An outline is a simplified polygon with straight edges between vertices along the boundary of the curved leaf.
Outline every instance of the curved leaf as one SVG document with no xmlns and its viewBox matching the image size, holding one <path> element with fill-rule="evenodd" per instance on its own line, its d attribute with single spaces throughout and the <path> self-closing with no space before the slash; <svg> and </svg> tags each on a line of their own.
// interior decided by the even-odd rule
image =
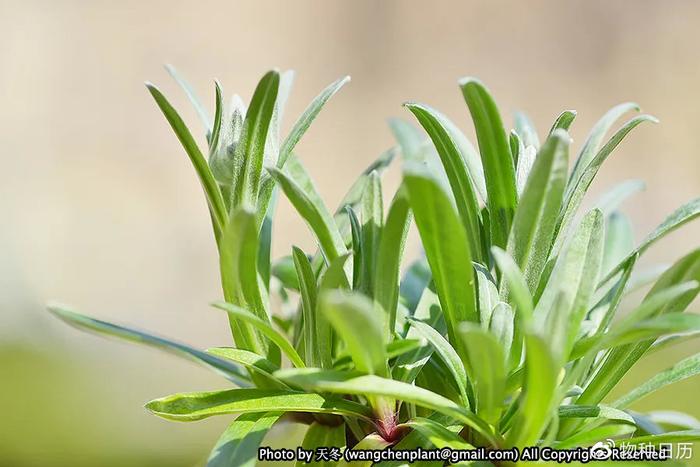
<svg viewBox="0 0 700 467">
<path fill-rule="evenodd" d="M 240 320 L 254 327 L 263 334 L 283 352 L 286 354 L 294 366 L 299 367 L 304 367 L 305 365 L 303 361 L 287 338 L 271 327 L 269 323 L 264 321 L 245 309 L 230 303 L 220 302 L 215 302 L 212 306 L 227 312 L 232 318 Z"/>
<path fill-rule="evenodd" d="M 77 328 L 99 334 L 117 337 L 128 341 L 150 346 L 205 365 L 214 369 L 227 378 L 240 386 L 246 386 L 250 384 L 248 376 L 243 372 L 239 366 L 186 345 L 148 334 L 144 332 L 95 319 L 75 312 L 63 306 L 55 304 L 47 307 L 50 312 L 68 324 Z"/>
<path fill-rule="evenodd" d="M 424 168 L 411 164 L 404 169 L 404 180 L 409 196 L 410 202 L 430 267 L 447 325 L 450 341 L 456 342 L 458 322 L 466 321 L 479 322 L 478 313 L 476 308 L 474 275 L 472 267 L 463 267 L 472 263 L 465 232 L 447 196 L 438 185 L 426 172 Z"/>
<path fill-rule="evenodd" d="M 514 164 L 505 130 L 496 105 L 491 95 L 481 82 L 473 78 L 463 78 L 459 83 L 464 97 L 470 111 L 476 132 L 484 170 L 488 195 L 488 207 L 490 216 L 491 236 L 491 244 L 500 247 L 505 247 L 517 201 Z"/>
<path fill-rule="evenodd" d="M 242 166 L 236 167 L 232 197 L 232 206 L 239 206 L 256 207 L 260 188 L 267 135 L 270 128 L 279 89 L 280 76 L 278 71 L 273 70 L 265 74 L 258 84 L 256 88 L 247 111 L 239 144 L 236 147 L 237 158 L 243 162 Z"/>
<path fill-rule="evenodd" d="M 221 192 L 208 164 L 183 120 L 158 88 L 150 83 L 146 83 L 147 88 L 171 126 L 190 159 L 197 173 L 211 211 L 216 238 L 218 239 L 227 221 L 227 212 Z"/>
<path fill-rule="evenodd" d="M 286 412 L 290 411 L 344 415 L 363 418 L 370 420 L 371 412 L 365 407 L 357 403 L 338 398 L 286 390 L 248 389 L 234 389 L 230 390 L 174 394 L 148 402 L 145 407 L 154 414 L 160 417 L 176 421 L 195 421 L 217 415 L 241 413 Z"/>
<path fill-rule="evenodd" d="M 395 328 L 399 292 L 401 259 L 405 245 L 411 219 L 409 204 L 406 192 L 401 187 L 397 192 L 390 206 L 385 225 L 382 230 L 377 258 L 376 282 L 374 288 L 374 299 L 386 316 L 385 328 L 384 332 L 387 339 L 391 336 Z"/>
<path fill-rule="evenodd" d="M 365 297 L 359 294 L 351 294 L 335 291 L 329 291 L 323 293 L 319 298 L 319 307 L 339 335 L 345 343 L 357 369 L 361 372 L 383 376 L 388 375 L 387 360 L 383 335 L 383 326 L 370 301 Z"/>
<path fill-rule="evenodd" d="M 432 108 L 421 104 L 413 103 L 404 104 L 416 117 L 430 137 L 437 150 L 450 183 L 460 218 L 467 234 L 470 250 L 476 261 L 483 262 L 481 258 L 481 245 L 479 219 L 479 207 L 474 189 L 465 161 L 450 134 L 444 125 L 444 117 Z"/>
<path fill-rule="evenodd" d="M 556 216 L 561 206 L 568 169 L 568 147 L 570 138 L 564 130 L 557 130 L 545 141 L 536 158 L 516 211 L 508 242 L 507 249 L 524 275 L 531 293 L 535 292 L 542 272 L 546 264 L 552 239 L 555 229 Z"/>
<path fill-rule="evenodd" d="M 277 164 L 277 168 L 282 168 L 298 142 L 310 126 L 328 100 L 350 81 L 350 76 L 345 76 L 332 83 L 323 90 L 309 105 L 295 123 L 282 145 L 279 158 Z"/>
</svg>

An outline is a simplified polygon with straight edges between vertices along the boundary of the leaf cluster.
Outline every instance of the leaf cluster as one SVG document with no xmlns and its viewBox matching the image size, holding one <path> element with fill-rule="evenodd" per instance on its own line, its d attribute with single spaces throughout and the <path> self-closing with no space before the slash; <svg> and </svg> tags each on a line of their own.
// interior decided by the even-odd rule
<svg viewBox="0 0 700 467">
<path fill-rule="evenodd" d="M 303 447 L 334 445 L 343 448 L 467 447 L 586 446 L 607 438 L 624 438 L 630 443 L 661 443 L 668 439 L 698 440 L 700 423 L 691 417 L 669 412 L 641 414 L 628 408 L 641 397 L 700 372 L 700 354 L 684 359 L 615 401 L 609 394 L 633 366 L 658 349 L 698 335 L 700 316 L 684 312 L 700 291 L 700 249 L 695 249 L 664 270 L 647 271 L 636 268 L 639 257 L 657 241 L 700 214 L 700 198 L 676 210 L 636 247 L 629 222 L 618 206 L 643 185 L 631 180 L 612 189 L 590 211 L 580 212 L 584 197 L 600 167 L 633 129 L 656 118 L 637 113 L 608 136 L 622 116 L 640 110 L 630 102 L 611 108 L 592 129 L 570 168 L 571 141 L 568 131 L 577 113 L 566 110 L 558 116 L 543 141 L 525 114 L 517 114 L 514 128 L 507 132 L 491 92 L 475 78 L 462 79 L 458 85 L 475 128 L 476 147 L 447 116 L 426 105 L 412 102 L 404 104 L 419 127 L 400 119 L 389 122 L 397 143 L 364 171 L 334 210 L 325 204 L 294 148 L 328 100 L 350 79 L 341 78 L 319 93 L 282 139 L 280 125 L 293 73 L 270 71 L 259 82 L 247 107 L 237 95 L 227 104 L 217 82 L 213 118 L 181 76 L 169 67 L 201 116 L 207 147 L 202 150 L 175 109 L 155 85 L 146 85 L 191 160 L 204 192 L 219 253 L 223 300 L 213 305 L 228 316 L 234 346 L 201 351 L 159 337 L 82 316 L 62 306 L 49 307 L 57 316 L 78 327 L 153 346 L 207 365 L 230 380 L 234 388 L 220 391 L 176 394 L 148 402 L 147 409 L 160 417 L 184 422 L 219 415 L 240 414 L 219 439 L 208 461 L 209 466 L 252 465 L 265 433 L 278 421 L 289 418 L 309 424 Z M 317 242 L 316 252 L 294 247 L 288 256 L 272 260 L 269 252 L 277 196 L 286 196 Z M 402 159 L 402 184 L 386 203 L 381 174 L 397 155 Z M 404 260 L 404 246 L 410 225 L 416 225 L 425 255 L 413 261 Z M 629 293 L 647 285 L 648 291 L 640 301 L 629 297 Z"/>
</svg>

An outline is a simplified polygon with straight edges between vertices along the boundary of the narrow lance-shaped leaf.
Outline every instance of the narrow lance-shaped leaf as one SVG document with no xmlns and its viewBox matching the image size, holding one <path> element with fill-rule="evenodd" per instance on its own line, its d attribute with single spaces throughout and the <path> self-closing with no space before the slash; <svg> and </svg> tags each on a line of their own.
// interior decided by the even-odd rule
<svg viewBox="0 0 700 467">
<path fill-rule="evenodd" d="M 638 343 L 625 345 L 612 350 L 606 358 L 596 374 L 586 387 L 582 395 L 578 399 L 577 403 L 583 405 L 596 405 L 602 400 L 627 372 L 635 362 L 639 360 L 654 342 L 654 339 Z M 673 285 L 682 283 L 691 280 L 700 281 L 700 249 L 697 249 L 676 262 L 672 267 L 663 274 L 648 293 L 646 297 L 651 297 L 660 291 Z M 690 290 L 681 296 L 665 304 L 660 310 L 656 311 L 656 315 L 666 313 L 683 311 L 686 306 L 696 297 L 699 289 L 695 288 L 694 290 Z"/>
<path fill-rule="evenodd" d="M 466 351 L 466 364 L 470 377 L 470 381 L 474 389 L 476 400 L 476 414 L 488 423 L 494 424 L 498 421 L 501 411 L 505 394 L 506 372 L 504 352 L 500 344 L 491 333 L 472 323 L 463 323 L 459 328 L 462 341 Z"/>
<path fill-rule="evenodd" d="M 462 399 L 462 403 L 468 408 L 470 404 L 467 395 L 467 375 L 461 359 L 450 343 L 437 331 L 432 326 L 417 320 L 410 320 L 411 326 L 413 328 L 430 343 L 440 357 L 451 374 L 460 393 Z"/>
<path fill-rule="evenodd" d="M 157 416 L 176 421 L 194 421 L 218 415 L 242 413 L 279 412 L 301 412 L 346 415 L 371 420 L 371 412 L 365 407 L 357 403 L 338 398 L 303 392 L 284 390 L 246 389 L 234 389 L 221 391 L 186 393 L 176 394 L 151 401 L 146 404 L 146 408 Z"/>
<path fill-rule="evenodd" d="M 534 313 L 537 322 L 541 324 L 552 315 L 556 298 L 560 291 L 571 291 L 569 303 L 561 304 L 564 308 L 558 312 L 564 314 L 563 318 L 567 323 L 567 336 L 564 351 L 564 355 L 568 354 L 572 347 L 584 316 L 592 304 L 591 300 L 597 283 L 603 250 L 603 224 L 602 213 L 598 210 L 593 210 L 585 216 L 565 252 L 559 258 L 545 290 L 537 305 Z"/>
<path fill-rule="evenodd" d="M 207 349 L 207 353 L 239 364 L 245 367 L 257 376 L 255 381 L 259 387 L 263 387 L 259 382 L 264 381 L 264 387 L 274 389 L 289 389 L 285 384 L 275 379 L 272 375 L 273 372 L 279 369 L 279 365 L 274 364 L 262 356 L 246 350 L 228 347 L 216 347 Z"/>
<path fill-rule="evenodd" d="M 240 307 L 230 303 L 225 303 L 219 302 L 213 304 L 213 306 L 227 312 L 233 318 L 241 321 L 253 327 L 265 336 L 277 346 L 280 350 L 286 354 L 294 366 L 299 367 L 304 367 L 305 365 L 303 361 L 287 338 L 271 327 L 269 323 L 263 320 L 246 310 Z"/>
<path fill-rule="evenodd" d="M 583 172 L 599 150 L 605 135 L 619 118 L 626 113 L 633 111 L 640 111 L 639 105 L 630 102 L 617 105 L 608 111 L 595 125 L 590 132 L 582 147 L 570 177 L 570 182 L 576 182 L 581 176 Z"/>
<path fill-rule="evenodd" d="M 381 186 L 381 182 L 377 172 L 372 172 L 369 176 L 369 182 L 361 201 L 362 223 L 362 250 L 361 254 L 362 258 L 362 272 L 360 278 L 360 291 L 370 298 L 374 298 L 374 293 L 375 277 L 377 269 L 377 261 L 384 218 L 383 213 L 383 203 Z"/>
<path fill-rule="evenodd" d="M 525 336 L 526 349 L 524 393 L 515 417 L 513 428 L 509 431 L 506 442 L 507 446 L 514 446 L 518 447 L 529 446 L 537 440 L 545 428 L 551 414 L 557 384 L 558 368 L 549 349 L 543 338 L 529 332 Z"/>
<path fill-rule="evenodd" d="M 457 324 L 463 321 L 479 322 L 475 298 L 475 286 L 473 268 L 464 266 L 473 264 L 471 255 L 464 230 L 447 196 L 438 185 L 422 167 L 408 164 L 404 170 L 404 180 L 409 196 L 410 203 L 432 273 L 437 292 L 447 325 L 450 342 L 457 342 Z"/>
<path fill-rule="evenodd" d="M 590 186 L 598 171 L 606 159 L 621 142 L 630 131 L 643 122 L 659 122 L 656 118 L 650 115 L 641 115 L 630 120 L 612 136 L 610 140 L 596 153 L 594 158 L 583 168 L 579 178 L 571 180 L 567 187 L 561 212 L 557 221 L 556 236 L 555 244 L 552 249 L 554 255 L 558 254 L 566 235 L 585 194 Z"/>
<path fill-rule="evenodd" d="M 206 159 L 202 154 L 190 132 L 182 119 L 158 88 L 149 82 L 145 84 L 169 123 L 189 157 L 191 162 L 194 167 L 205 193 L 212 215 L 215 234 L 218 239 L 227 221 L 227 211 L 217 183 L 212 174 Z"/>
<path fill-rule="evenodd" d="M 316 367 L 320 366 L 319 343 L 318 343 L 316 315 L 317 307 L 317 297 L 316 280 L 310 263 L 305 253 L 297 247 L 293 247 L 293 254 L 294 262 L 300 286 L 301 298 L 301 307 L 304 333 L 303 337 L 304 341 L 304 354 L 307 365 Z"/>
<path fill-rule="evenodd" d="M 384 333 L 388 341 L 395 328 L 399 291 L 399 278 L 401 261 L 410 224 L 411 217 L 407 194 L 404 188 L 400 187 L 391 203 L 385 224 L 382 230 L 378 254 L 374 293 L 374 298 L 382 312 L 386 314 Z"/>
<path fill-rule="evenodd" d="M 549 133 L 550 136 L 557 130 L 561 129 L 562 130 L 568 131 L 576 116 L 577 112 L 573 110 L 565 110 L 557 117 Z"/>
<path fill-rule="evenodd" d="M 240 142 L 236 147 L 237 158 L 243 162 L 242 166 L 236 168 L 237 172 L 234 179 L 232 206 L 242 205 L 254 208 L 257 204 L 257 200 L 260 188 L 264 157 L 265 145 L 273 114 L 279 88 L 280 74 L 274 70 L 267 73 L 258 84 L 251 100 L 244 123 Z"/>
<path fill-rule="evenodd" d="M 478 203 L 472 182 L 468 173 L 466 163 L 451 136 L 445 127 L 444 118 L 436 111 L 427 106 L 414 103 L 406 103 L 406 107 L 413 113 L 430 137 L 438 152 L 449 181 L 460 217 L 465 229 L 471 252 L 476 261 L 481 262 L 481 245 L 479 219 L 480 219 Z"/>
<path fill-rule="evenodd" d="M 272 428 L 273 424 L 280 418 L 281 413 L 277 412 L 251 413 L 241 415 L 226 429 L 217 442 L 207 461 L 206 467 L 228 467 L 232 466 L 245 467 L 254 467 L 258 459 L 258 449 L 268 431 Z"/>
<path fill-rule="evenodd" d="M 352 207 L 348 205 L 345 209 L 349 223 L 351 235 L 351 246 L 353 262 L 352 285 L 352 290 L 361 290 L 362 286 L 362 276 L 364 268 L 365 255 L 364 254 L 362 228 L 357 215 Z"/>
<path fill-rule="evenodd" d="M 653 244 L 671 232 L 700 216 L 700 197 L 690 201 L 676 210 L 671 214 L 651 233 L 642 241 L 640 245 L 636 248 L 623 260 L 614 268 L 607 275 L 601 282 L 606 282 L 613 276 L 618 273 L 627 259 L 633 255 L 637 254 L 641 254 Z"/>
<path fill-rule="evenodd" d="M 615 401 L 611 405 L 618 408 L 625 408 L 634 402 L 666 386 L 700 374 L 700 354 L 696 354 L 679 362 L 672 367 L 659 373 L 630 392 Z"/>
<path fill-rule="evenodd" d="M 49 305 L 48 310 L 66 323 L 79 329 L 104 335 L 117 337 L 132 342 L 147 345 L 205 365 L 214 369 L 224 376 L 240 386 L 249 386 L 249 377 L 243 372 L 239 366 L 186 345 L 155 336 L 144 332 L 99 320 L 77 313 L 59 305 Z"/>
<path fill-rule="evenodd" d="M 321 368 L 330 368 L 333 363 L 334 336 L 332 327 L 328 319 L 320 310 L 320 304 L 317 299 L 316 326 L 317 342 Z M 320 277 L 319 293 L 330 290 L 346 290 L 350 288 L 348 282 L 345 272 L 345 265 L 350 255 L 348 253 L 337 258 L 329 264 Z"/>
<path fill-rule="evenodd" d="M 238 306 L 251 308 L 255 316 L 264 321 L 269 321 L 257 274 L 258 246 L 258 233 L 255 221 L 255 216 L 252 212 L 239 208 L 233 214 L 223 233 L 219 248 L 221 280 L 225 300 Z M 229 316 L 232 332 L 237 345 L 241 348 L 263 355 L 267 355 L 267 347 L 266 343 L 255 329 L 247 323 L 236 321 L 233 317 Z"/>
<path fill-rule="evenodd" d="M 321 311 L 328 319 L 345 343 L 357 369 L 361 372 L 386 376 L 388 372 L 382 328 L 381 317 L 376 314 L 370 301 L 362 295 L 336 291 L 326 291 L 319 298 L 319 304 Z"/>
<path fill-rule="evenodd" d="M 206 109 L 202 104 L 197 94 L 188 81 L 178 72 L 174 66 L 170 64 L 166 64 L 165 67 L 166 70 L 182 89 L 195 110 L 209 139 L 212 121 L 210 116 Z"/>
<path fill-rule="evenodd" d="M 350 76 L 345 76 L 332 83 L 321 92 L 309 105 L 295 123 L 292 129 L 282 145 L 279 158 L 277 164 L 277 168 L 282 168 L 298 142 L 310 126 L 313 121 L 330 98 L 335 94 L 346 84 L 350 81 Z"/>
<path fill-rule="evenodd" d="M 221 85 L 218 81 L 215 81 L 215 115 L 211 131 L 211 135 L 209 139 L 210 155 L 211 156 L 212 151 L 218 149 L 223 116 L 223 101 Z"/>
<path fill-rule="evenodd" d="M 514 161 L 511 154 L 507 137 L 502 121 L 495 103 L 491 95 L 481 82 L 472 78 L 466 78 L 459 81 L 462 92 L 469 108 L 476 131 L 486 180 L 492 244 L 503 248 L 505 247 L 517 201 Z"/>
<path fill-rule="evenodd" d="M 508 242 L 507 250 L 523 273 L 531 293 L 535 292 L 542 272 L 546 263 L 555 227 L 556 217 L 561 205 L 567 175 L 569 135 L 563 130 L 556 130 L 546 141 L 540 150 L 534 164 L 516 211 Z"/>
<path fill-rule="evenodd" d="M 267 168 L 292 204 L 309 226 L 314 234 L 327 261 L 332 261 L 346 251 L 344 243 L 333 218 L 329 213 L 315 190 L 308 186 L 304 188 L 295 181 L 298 172 L 294 172 L 295 178 L 277 168 Z M 286 169 L 290 169 L 292 165 L 290 160 Z M 304 169 L 299 165 L 295 165 L 300 171 Z"/>
</svg>

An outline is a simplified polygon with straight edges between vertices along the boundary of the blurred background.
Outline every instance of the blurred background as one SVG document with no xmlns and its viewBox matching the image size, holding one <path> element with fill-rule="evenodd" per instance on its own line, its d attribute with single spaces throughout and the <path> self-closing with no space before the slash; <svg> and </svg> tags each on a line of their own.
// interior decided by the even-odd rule
<svg viewBox="0 0 700 467">
<path fill-rule="evenodd" d="M 677 206 L 700 193 L 700 48 L 700 3 L 688 1 L 530 1 L 526 2 L 310 1 L 130 1 L 0 0 L 0 423 L 0 466 L 200 466 L 227 421 L 222 419 L 179 425 L 147 415 L 143 402 L 172 392 L 224 388 L 227 382 L 197 367 L 153 351 L 80 333 L 46 315 L 44 302 L 55 298 L 91 315 L 144 328 L 203 348 L 230 342 L 226 318 L 206 305 L 220 296 L 217 260 L 204 199 L 185 154 L 142 84 L 146 79 L 159 84 L 194 130 L 201 134 L 198 118 L 161 65 L 172 62 L 191 82 L 203 98 L 213 105 L 213 78 L 221 79 L 225 92 L 250 96 L 259 77 L 271 66 L 298 71 L 283 126 L 286 130 L 320 89 L 346 73 L 353 81 L 328 104 L 297 149 L 329 205 L 334 207 L 359 172 L 393 141 L 385 123 L 388 117 L 410 117 L 400 103 L 416 99 L 443 110 L 473 136 L 473 130 L 456 82 L 463 75 L 479 76 L 490 87 L 508 123 L 515 109 L 527 110 L 542 135 L 563 108 L 579 111 L 571 134 L 579 145 L 596 119 L 613 104 L 632 99 L 662 122 L 637 129 L 603 167 L 590 200 L 622 179 L 639 178 L 647 181 L 647 190 L 625 206 L 641 238 Z M 314 241 L 284 199 L 277 212 L 274 255 L 286 255 L 292 243 L 310 249 Z M 637 408 L 686 410 L 700 417 L 697 401 L 698 380 L 688 380 L 643 401 Z M 669 263 L 699 243 L 700 227 L 696 223 L 673 235 L 645 254 L 644 264 Z M 699 351 L 697 342 L 654 355 L 623 383 L 629 388 L 678 357 Z M 291 427 L 281 427 L 273 435 L 275 443 L 297 444 Z M 387 189 L 395 188 L 399 172 L 394 168 L 387 175 Z M 407 251 L 411 257 L 420 253 L 414 240 Z"/>
</svg>

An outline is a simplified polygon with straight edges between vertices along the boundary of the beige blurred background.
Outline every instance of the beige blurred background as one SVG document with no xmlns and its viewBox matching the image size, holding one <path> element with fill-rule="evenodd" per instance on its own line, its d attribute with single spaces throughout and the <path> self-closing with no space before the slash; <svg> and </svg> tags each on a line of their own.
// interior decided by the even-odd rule
<svg viewBox="0 0 700 467">
<path fill-rule="evenodd" d="M 443 110 L 472 135 L 473 130 L 455 81 L 465 75 L 478 76 L 490 86 L 508 123 L 515 109 L 527 110 L 542 134 L 561 110 L 571 107 L 579 112 L 572 134 L 579 144 L 595 120 L 611 105 L 633 99 L 662 120 L 660 125 L 638 128 L 604 167 L 593 189 L 593 199 L 616 181 L 637 177 L 647 180 L 647 191 L 625 206 L 641 237 L 678 205 L 700 193 L 700 3 L 691 1 L 534 1 L 506 2 L 442 1 L 231 1 L 227 2 L 0 0 L 0 405 L 0 466 L 196 465 L 204 460 L 226 419 L 180 425 L 150 417 L 141 406 L 146 400 L 172 392 L 226 387 L 225 382 L 199 368 L 152 351 L 79 333 L 48 317 L 42 308 L 47 299 L 60 299 L 96 316 L 134 325 L 203 347 L 228 343 L 226 319 L 206 305 L 219 297 L 216 257 L 203 197 L 187 158 L 143 86 L 145 79 L 159 84 L 197 133 L 201 133 L 196 115 L 160 65 L 173 62 L 208 102 L 213 102 L 213 78 L 221 80 L 225 91 L 249 97 L 258 79 L 270 66 L 298 71 L 283 128 L 287 128 L 320 89 L 339 76 L 352 74 L 352 82 L 327 106 L 297 149 L 330 205 L 335 205 L 358 172 L 392 143 L 385 119 L 409 114 L 399 105 L 406 100 L 420 100 Z M 284 200 L 278 212 L 274 254 L 285 255 L 293 243 L 309 248 L 313 240 Z M 689 380 L 641 404 L 666 409 L 686 409 L 700 417 L 697 401 L 698 380 Z M 648 252 L 644 263 L 670 262 L 698 243 L 700 228 L 694 224 Z M 699 351 L 697 343 L 679 347 L 652 360 L 624 383 L 629 386 L 669 363 L 671 358 Z M 396 187 L 397 170 L 388 173 L 387 187 Z"/>
</svg>

